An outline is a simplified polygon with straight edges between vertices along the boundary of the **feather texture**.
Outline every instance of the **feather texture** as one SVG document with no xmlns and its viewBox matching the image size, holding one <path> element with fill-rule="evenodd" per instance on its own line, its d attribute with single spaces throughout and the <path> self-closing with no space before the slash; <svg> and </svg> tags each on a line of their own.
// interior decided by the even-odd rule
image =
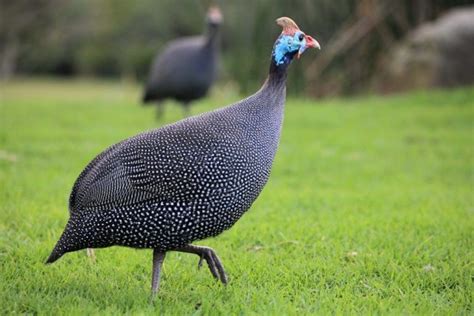
<svg viewBox="0 0 474 316">
<path fill-rule="evenodd" d="M 143 102 L 158 101 L 170 98 L 186 103 L 203 97 L 206 95 L 216 76 L 218 55 L 219 51 L 218 46 L 218 32 L 220 21 L 216 17 L 215 8 L 211 8 L 208 17 L 208 29 L 206 35 L 178 39 L 169 43 L 160 54 L 156 56 L 151 68 L 143 96 Z"/>
<path fill-rule="evenodd" d="M 85 248 L 94 248 L 118 245 L 140 248 L 151 248 L 163 252 L 181 247 L 197 240 L 217 235 L 229 228 L 249 209 L 267 182 L 280 139 L 285 101 L 287 69 L 298 50 L 287 50 L 283 63 L 279 63 L 272 57 L 268 78 L 259 91 L 243 100 L 229 106 L 134 136 L 110 147 L 93 159 L 80 175 L 73 187 L 69 202 L 70 218 L 64 232 L 47 261 L 52 263 L 67 252 Z M 274 46 L 283 45 L 278 39 Z"/>
</svg>

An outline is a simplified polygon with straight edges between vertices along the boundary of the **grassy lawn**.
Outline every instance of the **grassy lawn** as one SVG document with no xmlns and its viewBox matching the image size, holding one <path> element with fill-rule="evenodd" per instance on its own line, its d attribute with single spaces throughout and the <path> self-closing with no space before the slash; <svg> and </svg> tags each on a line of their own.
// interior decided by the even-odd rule
<svg viewBox="0 0 474 316">
<path fill-rule="evenodd" d="M 138 107 L 139 89 L 136 85 L 109 82 L 44 80 L 40 81 L 17 81 L 0 85 L 0 313 L 60 314 L 153 314 L 304 314 L 350 313 L 365 314 L 473 314 L 474 235 L 474 88 L 445 92 L 420 92 L 398 96 L 319 101 L 288 99 L 282 139 L 269 183 L 253 207 L 234 227 L 217 238 L 198 242 L 215 248 L 222 260 L 230 277 L 230 283 L 226 288 L 214 281 L 207 269 L 197 270 L 198 257 L 170 252 L 165 261 L 160 296 L 154 304 L 149 303 L 151 251 L 115 247 L 96 250 L 97 262 L 92 264 L 83 251 L 68 254 L 50 267 L 43 264 L 60 235 L 68 217 L 67 200 L 74 181 L 84 167 L 96 154 L 117 141 L 156 126 L 153 109 Z M 236 96 L 217 93 L 216 97 L 199 103 L 192 110 L 197 113 L 237 100 Z M 166 110 L 166 122 L 181 118 L 181 110 L 170 105 Z"/>
</svg>

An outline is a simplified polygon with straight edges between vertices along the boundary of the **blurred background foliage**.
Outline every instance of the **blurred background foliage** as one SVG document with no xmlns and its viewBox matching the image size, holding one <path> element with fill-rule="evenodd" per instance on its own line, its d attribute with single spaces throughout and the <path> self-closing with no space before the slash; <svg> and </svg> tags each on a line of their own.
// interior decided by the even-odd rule
<svg viewBox="0 0 474 316">
<path fill-rule="evenodd" d="M 243 94 L 254 91 L 266 76 L 271 48 L 280 31 L 274 22 L 275 18 L 286 15 L 295 19 L 303 31 L 314 36 L 321 44 L 323 49 L 320 53 L 308 52 L 306 57 L 294 64 L 289 82 L 291 93 L 316 96 L 360 93 L 370 90 L 377 78 L 381 63 L 393 47 L 411 31 L 421 24 L 435 19 L 453 7 L 468 4 L 472 1 L 454 0 L 317 0 L 259 0 L 225 1 L 213 1 L 222 8 L 225 20 L 222 31 L 221 82 L 234 84 Z M 4 79 L 16 74 L 25 75 L 41 75 L 113 77 L 143 81 L 147 74 L 149 65 L 154 56 L 166 42 L 177 37 L 199 34 L 204 30 L 204 16 L 210 1 L 184 0 L 144 0 L 136 1 L 114 0 L 0 0 L 0 74 Z"/>
</svg>

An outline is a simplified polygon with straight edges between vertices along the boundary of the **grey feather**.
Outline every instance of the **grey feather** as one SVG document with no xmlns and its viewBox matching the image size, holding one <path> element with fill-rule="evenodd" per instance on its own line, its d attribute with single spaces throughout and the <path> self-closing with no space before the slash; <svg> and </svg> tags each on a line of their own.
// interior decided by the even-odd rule
<svg viewBox="0 0 474 316">
<path fill-rule="evenodd" d="M 239 102 L 221 109 L 186 119 L 170 125 L 143 133 L 118 143 L 97 156 L 83 171 L 74 185 L 70 198 L 70 219 L 64 233 L 47 262 L 53 262 L 64 253 L 84 248 L 94 248 L 118 245 L 140 248 L 151 248 L 167 251 L 190 243 L 195 240 L 217 235 L 232 226 L 250 207 L 260 193 L 268 179 L 280 137 L 285 97 L 285 79 L 274 80 L 270 78 L 257 93 Z"/>
<path fill-rule="evenodd" d="M 162 53 L 156 56 L 151 68 L 143 97 L 143 102 L 158 101 L 169 98 L 175 99 L 186 103 L 204 97 L 208 91 L 215 79 L 217 70 L 218 54 L 218 24 L 208 23 L 208 30 L 206 35 L 179 39 L 171 42 L 164 48 Z"/>
</svg>

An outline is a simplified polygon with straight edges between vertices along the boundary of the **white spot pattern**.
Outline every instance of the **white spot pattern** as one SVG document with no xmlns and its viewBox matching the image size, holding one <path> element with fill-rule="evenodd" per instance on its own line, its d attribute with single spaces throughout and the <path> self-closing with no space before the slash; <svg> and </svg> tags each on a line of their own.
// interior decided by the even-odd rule
<svg viewBox="0 0 474 316">
<path fill-rule="evenodd" d="M 182 246 L 196 240 L 214 236 L 231 227 L 250 207 L 262 190 L 268 178 L 280 137 L 285 97 L 285 75 L 278 80 L 268 80 L 257 93 L 233 105 L 135 136 L 111 147 L 99 155 L 86 167 L 77 180 L 71 193 L 69 205 L 71 216 L 67 226 L 55 250 L 58 254 L 88 247 L 93 248 L 118 245 L 142 248 L 153 248 L 165 251 Z"/>
</svg>

